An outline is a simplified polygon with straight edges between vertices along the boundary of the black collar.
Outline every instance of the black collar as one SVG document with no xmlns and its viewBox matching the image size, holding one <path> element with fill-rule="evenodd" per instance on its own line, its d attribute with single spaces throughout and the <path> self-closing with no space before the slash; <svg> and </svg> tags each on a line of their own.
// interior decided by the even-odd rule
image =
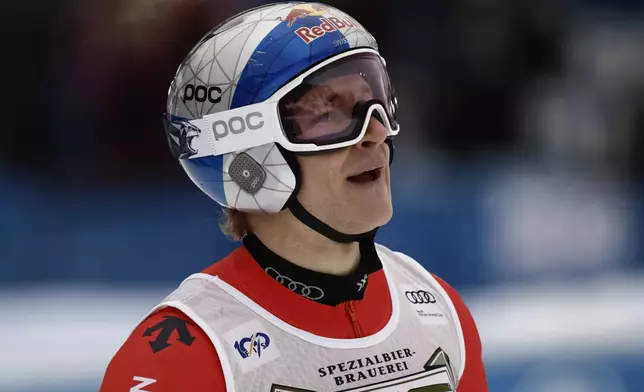
<svg viewBox="0 0 644 392">
<path fill-rule="evenodd" d="M 252 256 L 268 275 L 287 288 L 313 301 L 328 305 L 335 306 L 345 301 L 362 299 L 368 282 L 369 274 L 378 271 L 383 267 L 378 257 L 373 240 L 360 241 L 360 261 L 358 267 L 347 276 L 338 276 L 317 272 L 303 268 L 286 260 L 269 249 L 254 235 L 247 235 L 242 242 Z"/>
</svg>

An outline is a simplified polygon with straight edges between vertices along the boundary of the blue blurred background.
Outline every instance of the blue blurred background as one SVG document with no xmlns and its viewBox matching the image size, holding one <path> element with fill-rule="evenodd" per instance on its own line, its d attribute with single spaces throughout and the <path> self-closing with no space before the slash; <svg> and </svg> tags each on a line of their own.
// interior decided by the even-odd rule
<svg viewBox="0 0 644 392">
<path fill-rule="evenodd" d="M 391 223 L 378 234 L 379 242 L 411 255 L 461 291 L 480 327 L 491 392 L 638 392 L 644 390 L 644 186 L 644 2 L 628 0 L 477 0 L 425 1 L 328 1 L 357 18 L 379 41 L 398 92 L 402 127 L 393 169 L 395 215 Z M 169 83 L 181 59 L 205 32 L 228 16 L 262 2 L 247 0 L 34 0 L 4 3 L 3 37 L 4 111 L 0 156 L 0 391 L 81 392 L 97 390 L 107 363 L 142 316 L 185 277 L 209 265 L 237 246 L 218 231 L 220 216 L 217 206 L 193 186 L 170 154 L 160 122 Z"/>
</svg>

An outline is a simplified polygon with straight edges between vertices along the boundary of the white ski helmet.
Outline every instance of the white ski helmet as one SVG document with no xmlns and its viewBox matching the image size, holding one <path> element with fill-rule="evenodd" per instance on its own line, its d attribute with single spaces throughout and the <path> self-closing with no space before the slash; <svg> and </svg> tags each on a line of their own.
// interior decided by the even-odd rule
<svg viewBox="0 0 644 392">
<path fill-rule="evenodd" d="M 179 67 L 169 89 L 164 124 L 171 150 L 193 182 L 205 193 L 223 207 L 248 212 L 276 213 L 287 207 L 307 225 L 337 242 L 350 242 L 365 236 L 339 233 L 307 212 L 297 200 L 299 167 L 293 154 L 322 152 L 354 145 L 362 139 L 372 114 L 387 128 L 392 158 L 394 149 L 390 139 L 400 131 L 396 118 L 397 101 L 375 39 L 365 28 L 344 12 L 324 4 L 288 2 L 272 4 L 252 9 L 232 17 L 213 29 L 193 48 Z M 327 116 L 323 125 L 314 127 L 310 122 L 303 124 L 298 101 L 311 87 L 323 85 L 329 78 L 356 73 L 362 76 L 371 93 L 365 100 L 352 103 L 351 109 L 339 112 L 331 122 Z"/>
</svg>

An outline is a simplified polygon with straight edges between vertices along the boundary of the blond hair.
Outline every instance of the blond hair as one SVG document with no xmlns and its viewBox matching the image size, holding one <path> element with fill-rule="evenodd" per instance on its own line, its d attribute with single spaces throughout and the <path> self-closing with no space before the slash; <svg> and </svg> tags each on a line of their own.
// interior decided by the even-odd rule
<svg viewBox="0 0 644 392">
<path fill-rule="evenodd" d="M 236 241 L 241 241 L 243 237 L 250 233 L 250 229 L 246 213 L 241 211 L 227 208 L 222 209 L 223 218 L 220 227 L 223 233 L 230 238 Z"/>
</svg>

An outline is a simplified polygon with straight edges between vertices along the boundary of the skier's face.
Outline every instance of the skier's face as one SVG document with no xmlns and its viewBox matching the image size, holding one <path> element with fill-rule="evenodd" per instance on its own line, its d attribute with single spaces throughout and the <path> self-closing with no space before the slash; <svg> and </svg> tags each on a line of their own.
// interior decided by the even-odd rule
<svg viewBox="0 0 644 392">
<path fill-rule="evenodd" d="M 349 234 L 355 234 L 369 231 L 388 222 L 392 215 L 391 193 L 390 192 L 389 147 L 386 141 L 387 129 L 373 116 L 370 121 L 364 138 L 354 146 L 322 154 L 307 156 L 297 156 L 302 170 L 302 183 L 298 198 L 304 207 L 314 215 L 337 230 Z M 328 85 L 339 91 L 345 89 L 354 88 L 360 84 L 360 75 L 341 77 L 328 81 Z M 313 89 L 306 95 L 319 93 Z M 359 100 L 369 100 L 368 95 Z"/>
</svg>

